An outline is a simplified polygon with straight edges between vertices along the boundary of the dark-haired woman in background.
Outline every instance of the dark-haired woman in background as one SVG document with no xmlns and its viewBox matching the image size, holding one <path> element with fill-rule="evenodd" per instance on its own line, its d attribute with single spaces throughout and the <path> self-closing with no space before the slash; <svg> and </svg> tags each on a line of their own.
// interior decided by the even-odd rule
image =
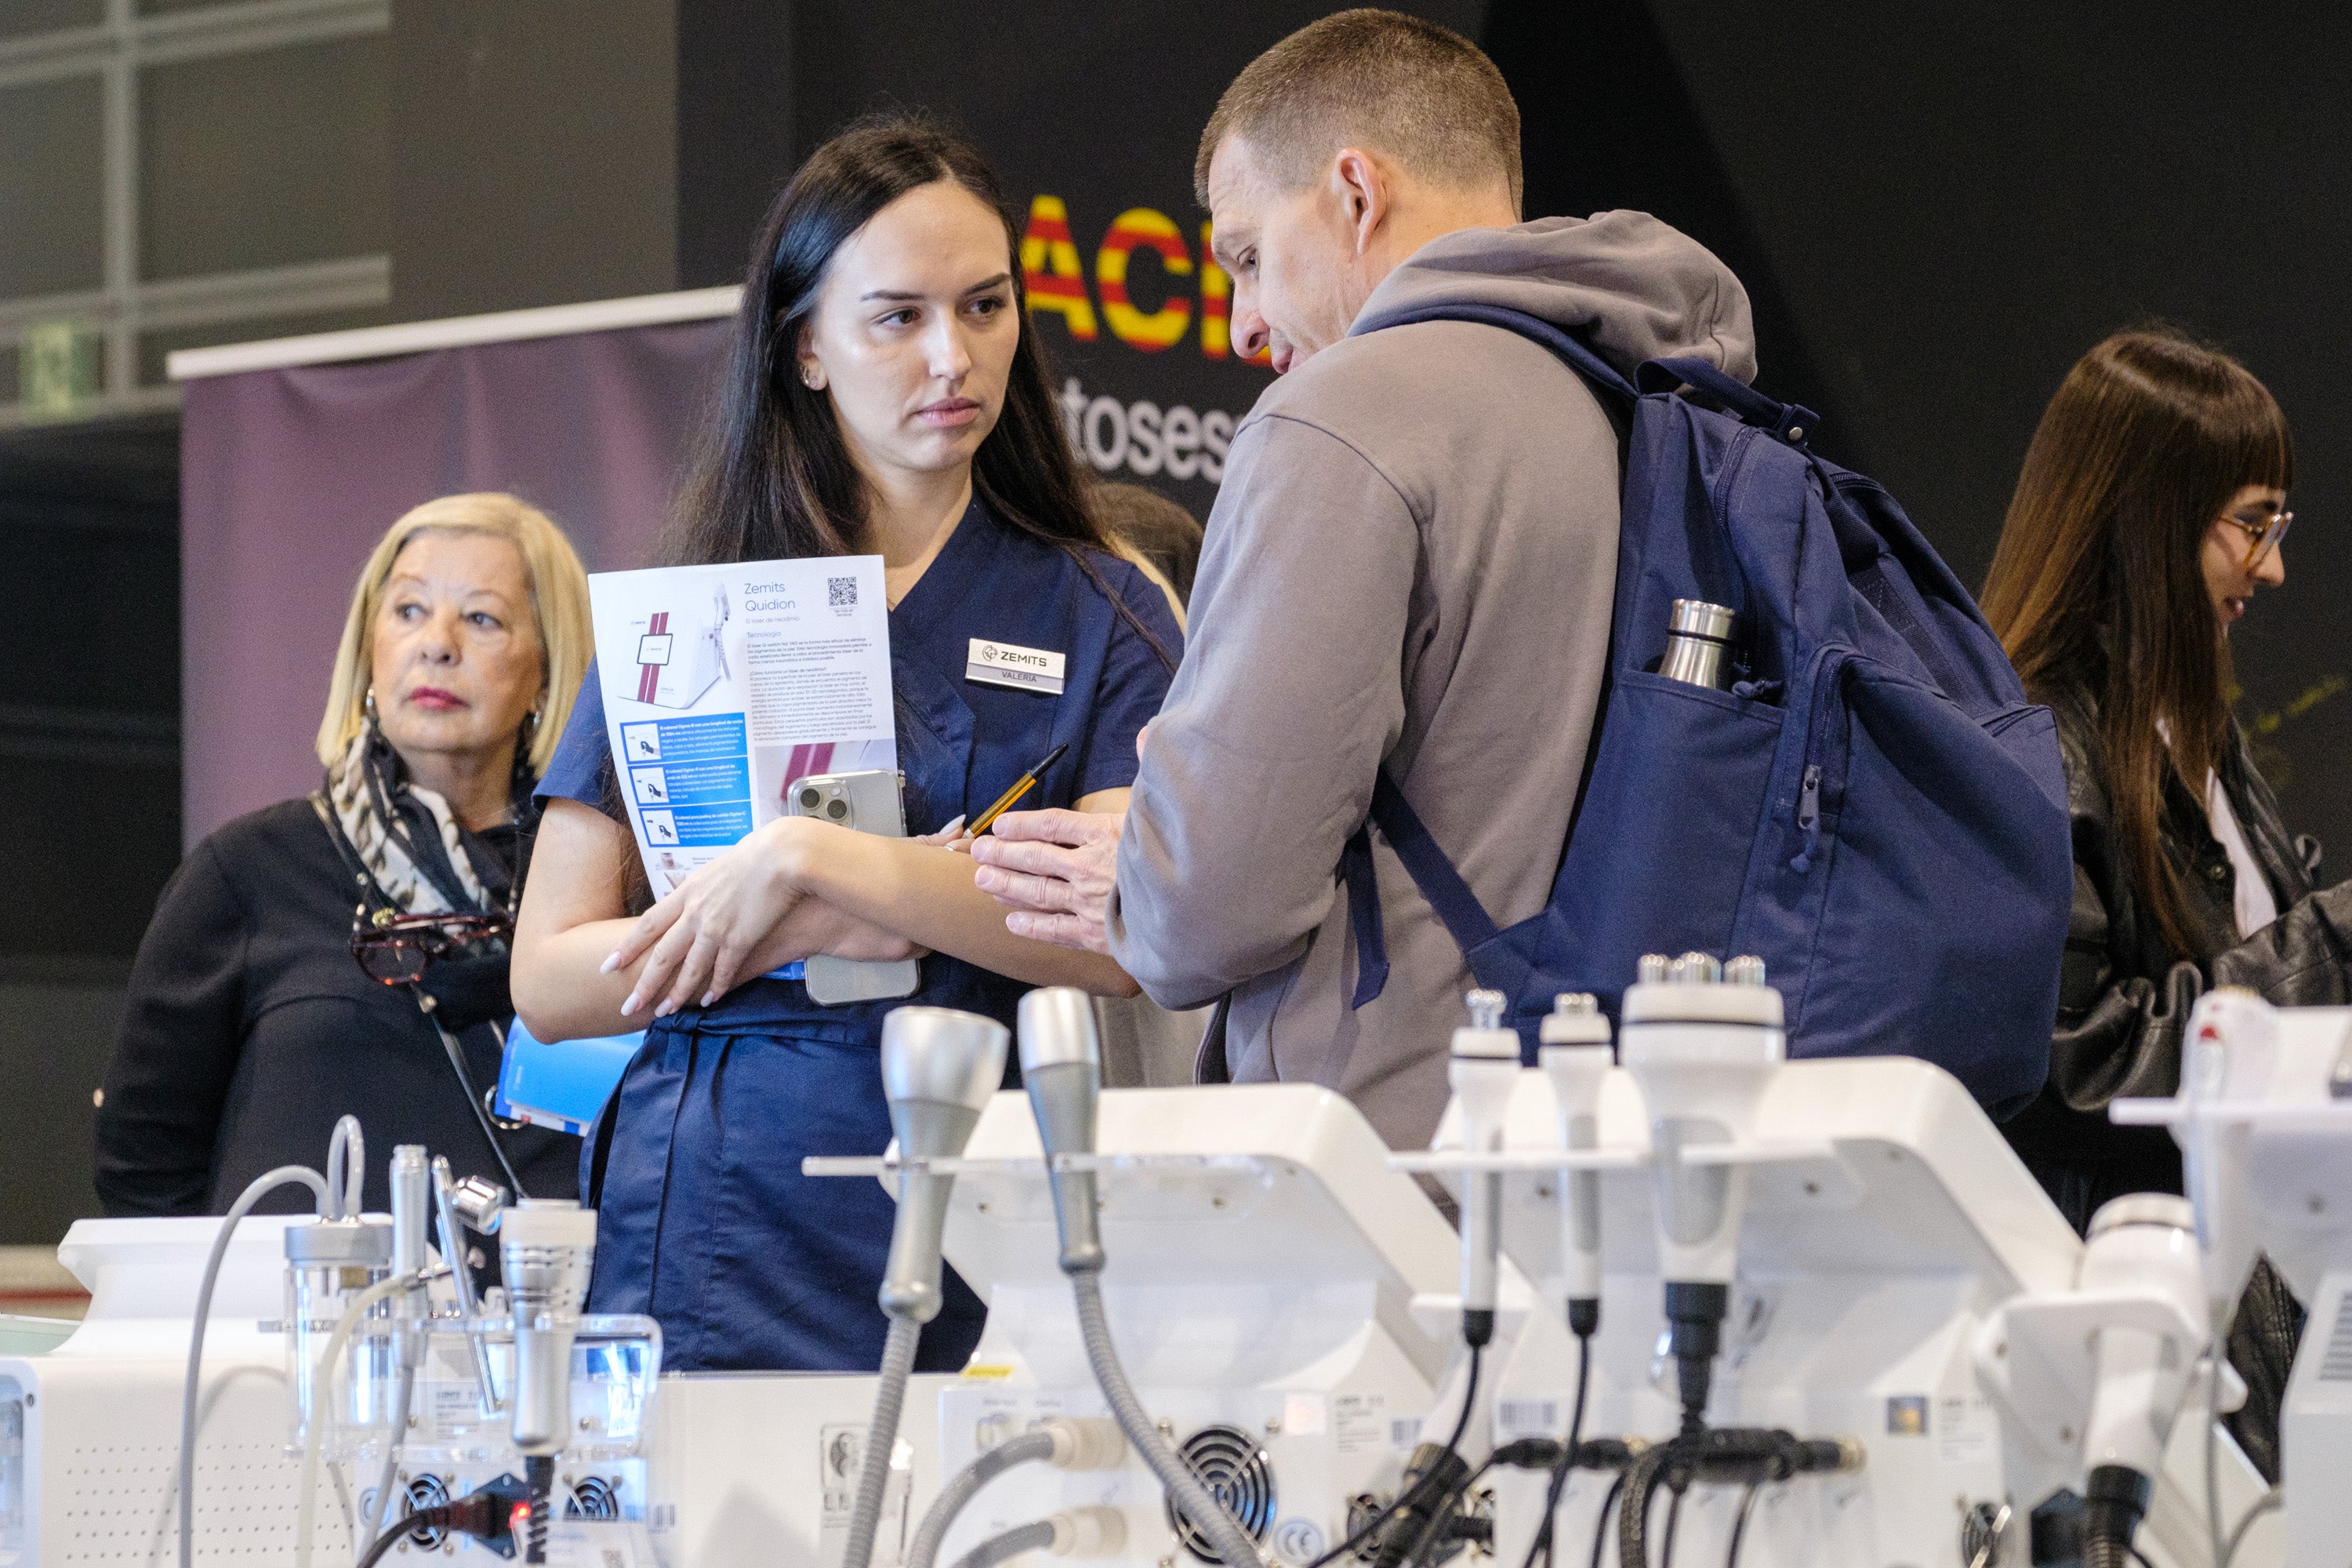
<svg viewBox="0 0 2352 1568">
<path fill-rule="evenodd" d="M 593 1310 L 649 1312 L 664 1324 L 667 1365 L 679 1369 L 874 1367 L 887 1331 L 877 1303 L 894 1207 L 877 1184 L 803 1178 L 804 1154 L 878 1154 L 891 1137 L 877 1058 L 882 1015 L 910 1001 L 1012 1017 L 1022 991 L 1050 983 L 1131 994 L 1134 984 L 1109 961 L 1013 937 L 965 856 L 940 842 L 1059 743 L 1068 747 L 1032 798 L 1084 811 L 1122 812 L 1136 769 L 1136 736 L 1163 699 L 1181 642 L 1166 597 L 1098 529 L 1024 319 L 1015 229 L 995 181 L 974 152 L 913 120 L 856 128 L 817 151 L 780 197 L 761 229 L 736 331 L 722 408 L 663 550 L 671 564 L 874 552 L 884 558 L 908 829 L 935 842 L 891 839 L 789 816 L 761 827 L 635 920 L 634 838 L 614 807 L 602 703 L 593 674 L 541 789 L 548 810 L 519 923 L 513 985 L 520 1012 L 540 1038 L 569 1038 L 652 1024 L 583 1159 L 587 1193 L 602 1210 Z M 911 998 L 827 1007 L 776 971 L 819 952 L 864 960 L 922 955 L 922 986 Z M 1059 693 L 968 679 L 969 650 L 981 638 L 1054 654 L 1065 662 Z M 919 1366 L 955 1369 L 979 1338 L 981 1302 L 950 1275 L 946 1309 L 924 1331 Z"/>
<path fill-rule="evenodd" d="M 2118 1096 L 2171 1096 L 2179 1083 L 2183 1030 L 2198 996 L 2218 984 L 2244 985 L 2288 1005 L 2344 1003 L 2352 905 L 2343 889 L 2315 894 L 2318 846 L 2292 837 L 2230 713 L 2230 630 L 2259 591 L 2282 584 L 2293 459 L 2287 423 L 2269 392 L 2233 359 L 2165 331 L 2111 336 L 2076 363 L 2042 418 L 2009 510 L 1981 603 L 2033 699 L 2053 708 L 2068 776 L 2076 884 L 2047 1088 L 2004 1131 L 2078 1232 L 2104 1202 L 2123 1193 L 2182 1191 L 2179 1152 L 2164 1129 L 2113 1126 L 2106 1107 Z M 2302 1314 L 2266 1263 L 2242 1296 L 2230 1331 L 2231 1355 L 2251 1387 L 2233 1426 L 2251 1459 L 2277 1479 L 2277 1415 Z"/>
</svg>

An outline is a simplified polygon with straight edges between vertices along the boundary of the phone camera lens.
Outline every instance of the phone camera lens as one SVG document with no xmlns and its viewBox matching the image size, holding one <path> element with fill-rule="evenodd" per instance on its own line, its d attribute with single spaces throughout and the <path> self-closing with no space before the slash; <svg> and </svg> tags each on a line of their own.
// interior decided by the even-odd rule
<svg viewBox="0 0 2352 1568">
<path fill-rule="evenodd" d="M 826 814 L 835 821 L 845 819 L 849 812 L 845 801 L 836 798 L 826 805 Z"/>
<path fill-rule="evenodd" d="M 814 810 L 819 805 L 821 797 L 815 789 L 808 789 L 802 792 L 801 804 L 804 810 Z"/>
</svg>

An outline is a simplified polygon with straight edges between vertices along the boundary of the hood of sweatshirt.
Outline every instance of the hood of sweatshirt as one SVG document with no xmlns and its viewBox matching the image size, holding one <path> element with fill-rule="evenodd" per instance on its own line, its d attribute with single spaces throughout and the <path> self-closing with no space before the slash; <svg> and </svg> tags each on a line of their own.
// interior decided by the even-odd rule
<svg viewBox="0 0 2352 1568">
<path fill-rule="evenodd" d="M 1502 229 L 1467 229 L 1443 236 L 1411 256 L 1375 289 L 1349 331 L 1351 337 L 1377 330 L 1408 313 L 1434 306 L 1473 303 L 1510 308 L 1578 333 L 1589 346 L 1629 376 L 1645 360 L 1665 357 L 1702 357 L 1745 383 L 1757 374 L 1749 299 L 1737 277 L 1705 247 L 1646 213 L 1610 210 L 1587 218 L 1549 217 Z"/>
</svg>

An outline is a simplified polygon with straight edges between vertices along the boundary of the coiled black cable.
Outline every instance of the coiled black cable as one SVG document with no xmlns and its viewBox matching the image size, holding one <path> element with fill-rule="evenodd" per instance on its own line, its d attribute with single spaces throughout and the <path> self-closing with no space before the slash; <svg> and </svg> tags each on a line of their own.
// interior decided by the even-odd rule
<svg viewBox="0 0 2352 1568">
<path fill-rule="evenodd" d="M 1618 1548 L 1621 1568 L 1648 1568 L 1648 1515 L 1658 1486 L 1674 1458 L 1672 1444 L 1649 1449 L 1638 1458 L 1625 1474 L 1618 1523 Z"/>
<path fill-rule="evenodd" d="M 1354 1551 L 1374 1536 L 1408 1505 L 1416 1506 L 1439 1487 L 1433 1473 L 1427 1470 L 1365 1523 L 1308 1564 L 1308 1568 L 1322 1568 Z M 1482 1347 L 1471 1346 L 1464 1403 L 1455 1426 L 1445 1445 L 1446 1452 L 1457 1454 L 1475 1408 L 1481 1367 Z"/>
</svg>

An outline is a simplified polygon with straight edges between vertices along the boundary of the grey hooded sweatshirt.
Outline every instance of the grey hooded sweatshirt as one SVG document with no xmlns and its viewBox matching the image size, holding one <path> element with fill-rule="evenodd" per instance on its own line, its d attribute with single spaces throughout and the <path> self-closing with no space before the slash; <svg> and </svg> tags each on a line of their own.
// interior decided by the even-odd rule
<svg viewBox="0 0 2352 1568">
<path fill-rule="evenodd" d="M 1447 1100 L 1446 1056 L 1472 978 L 1460 951 L 1377 833 L 1374 852 L 1391 972 L 1381 995 L 1354 1009 L 1358 959 L 1338 866 L 1384 765 L 1498 925 L 1531 917 L 1546 903 L 1598 713 L 1609 647 L 1619 526 L 1620 459 L 1613 426 L 1587 385 L 1540 346 L 1491 326 L 1443 321 L 1375 330 L 1410 310 L 1458 301 L 1507 305 L 1574 331 L 1624 372 L 1654 356 L 1701 355 L 1746 381 L 1755 373 L 1748 300 L 1738 279 L 1703 247 L 1645 214 L 1612 212 L 1443 236 L 1397 268 L 1370 296 L 1349 335 L 1269 387 L 1234 434 L 1199 569 L 1184 658 L 1149 740 L 1128 816 L 1108 914 L 1111 952 L 1162 1005 L 1197 1005 L 1231 992 L 1227 1057 L 1236 1081 L 1316 1081 L 1348 1095 L 1394 1148 L 1425 1145 Z"/>
</svg>

